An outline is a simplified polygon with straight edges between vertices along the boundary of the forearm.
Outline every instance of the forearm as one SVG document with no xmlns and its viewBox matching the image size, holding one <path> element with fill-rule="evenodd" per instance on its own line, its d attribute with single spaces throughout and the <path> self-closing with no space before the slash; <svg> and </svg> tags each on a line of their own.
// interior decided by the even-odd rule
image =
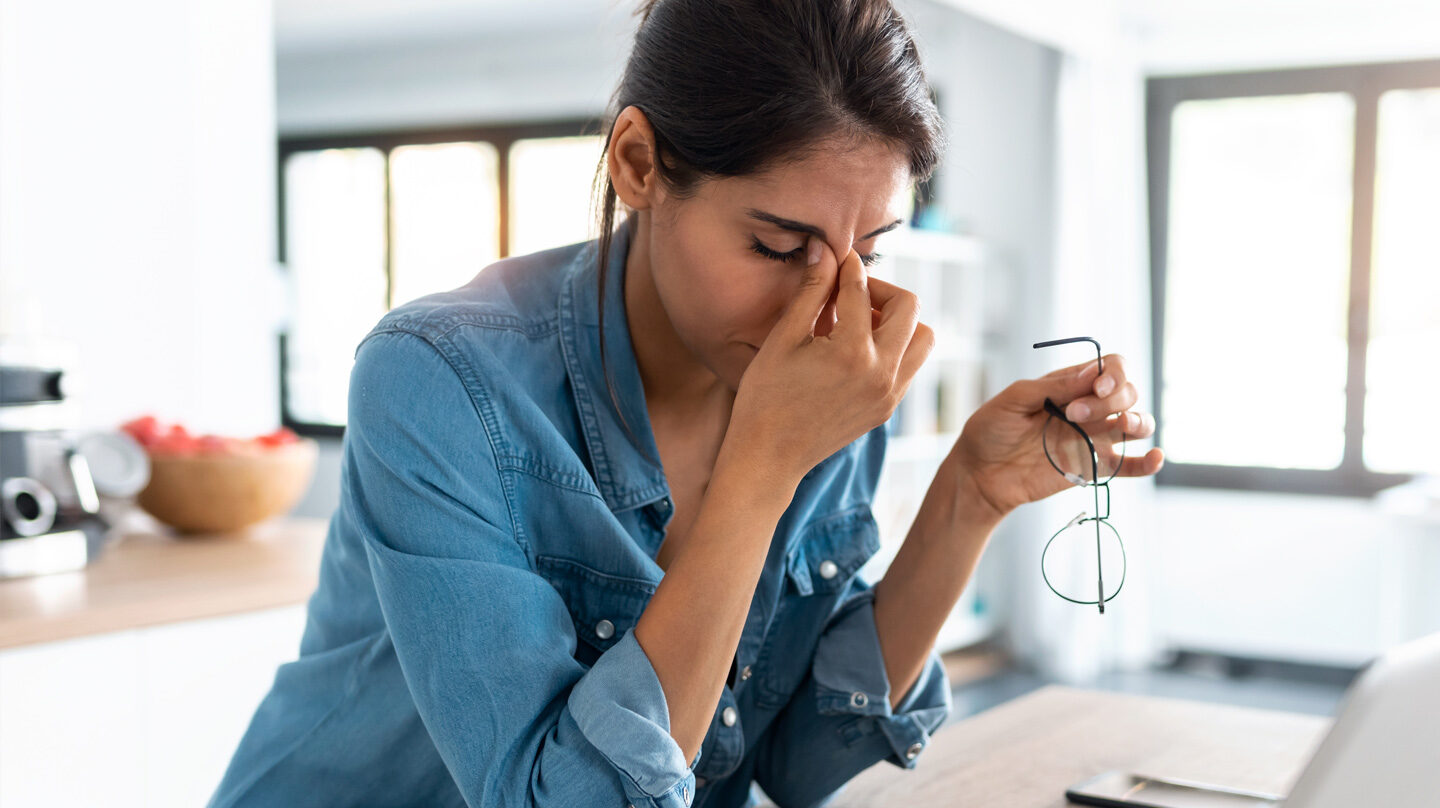
<svg viewBox="0 0 1440 808">
<path fill-rule="evenodd" d="M 921 673 L 942 626 L 959 599 L 1002 515 L 976 494 L 951 455 L 942 464 L 900 549 L 881 580 L 875 585 L 874 614 L 890 688 L 892 708 L 897 705 Z"/>
<path fill-rule="evenodd" d="M 664 691 L 670 716 L 670 732 L 689 761 L 694 759 L 712 722 L 777 524 L 793 497 L 799 479 L 762 466 L 761 454 L 728 439 L 722 448 L 695 521 L 681 551 L 673 558 L 634 632 L 654 668 Z"/>
</svg>

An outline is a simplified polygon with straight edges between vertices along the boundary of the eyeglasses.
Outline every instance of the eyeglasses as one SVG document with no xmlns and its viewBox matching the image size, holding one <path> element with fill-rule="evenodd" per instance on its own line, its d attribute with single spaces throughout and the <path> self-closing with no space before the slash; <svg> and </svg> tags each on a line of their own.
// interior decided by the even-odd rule
<svg viewBox="0 0 1440 808">
<path fill-rule="evenodd" d="M 1127 565 L 1123 543 L 1118 532 L 1110 523 L 1110 481 L 1118 471 L 1124 458 L 1123 416 L 1095 432 L 1101 438 L 1099 447 L 1083 427 L 1065 416 L 1064 410 L 1047 397 L 1043 406 L 1049 416 L 1042 434 L 1042 446 L 1052 467 L 1075 485 L 1093 487 L 1095 516 L 1083 511 L 1053 535 L 1046 544 L 1041 557 L 1042 576 L 1050 590 L 1066 601 L 1083 605 L 1097 605 L 1101 614 L 1105 613 L 1105 604 L 1118 595 L 1124 583 Z M 1112 592 L 1106 593 L 1105 576 L 1106 564 L 1102 549 L 1111 537 L 1114 547 L 1110 554 L 1111 564 L 1117 553 L 1120 560 L 1119 581 Z M 1091 342 L 1095 347 L 1099 372 L 1103 373 L 1103 360 L 1099 343 L 1090 337 L 1075 337 L 1034 343 L 1035 349 L 1080 342 Z M 1087 523 L 1093 523 L 1095 553 L 1093 567 L 1089 564 Z M 1094 599 L 1082 592 L 1093 575 L 1096 588 Z M 1105 493 L 1102 513 L 1100 491 Z"/>
</svg>

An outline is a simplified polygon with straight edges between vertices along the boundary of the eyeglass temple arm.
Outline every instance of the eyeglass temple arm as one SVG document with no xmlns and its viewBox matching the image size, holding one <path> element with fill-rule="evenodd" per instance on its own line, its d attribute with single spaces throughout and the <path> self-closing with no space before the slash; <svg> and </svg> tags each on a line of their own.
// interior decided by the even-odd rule
<svg viewBox="0 0 1440 808">
<path fill-rule="evenodd" d="M 1087 336 L 1067 338 L 1040 342 L 1031 345 L 1035 349 L 1065 344 L 1070 344 L 1084 341 L 1092 343 L 1096 349 L 1097 357 L 1097 362 L 1100 373 L 1103 373 L 1103 358 L 1101 354 L 1101 348 L 1097 340 Z"/>
</svg>

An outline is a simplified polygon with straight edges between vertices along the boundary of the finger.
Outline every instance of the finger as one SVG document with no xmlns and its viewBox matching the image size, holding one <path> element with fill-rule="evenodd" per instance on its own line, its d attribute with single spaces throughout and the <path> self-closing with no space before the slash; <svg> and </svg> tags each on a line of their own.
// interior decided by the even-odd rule
<svg viewBox="0 0 1440 808">
<path fill-rule="evenodd" d="M 1129 477 L 1147 476 L 1155 473 L 1163 466 L 1164 458 L 1163 450 L 1158 447 L 1154 447 L 1145 454 L 1141 456 L 1125 458 L 1122 462 L 1116 476 Z"/>
<path fill-rule="evenodd" d="M 813 333 L 817 338 L 830 334 L 834 327 L 836 320 L 835 305 L 836 301 L 835 290 L 832 286 L 831 293 L 823 307 L 813 328 Z"/>
<path fill-rule="evenodd" d="M 1126 410 L 1135 405 L 1138 400 L 1138 392 L 1133 384 L 1127 381 L 1113 393 L 1104 397 L 1090 395 L 1082 396 L 1065 405 L 1066 418 L 1079 423 L 1095 420 L 1101 420 L 1112 414 Z"/>
<path fill-rule="evenodd" d="M 1013 410 L 1028 414 L 1043 413 L 1044 400 L 1049 398 L 1062 407 L 1072 400 L 1091 392 L 1097 372 L 1096 361 L 1090 360 L 1053 371 L 1036 379 L 1024 379 L 1016 381 L 1006 388 L 997 396 L 997 400 Z"/>
<path fill-rule="evenodd" d="M 790 340 L 800 342 L 811 336 L 817 321 L 835 286 L 837 268 L 834 254 L 823 240 L 811 236 L 807 241 L 807 261 L 800 287 L 777 322 L 774 330 Z"/>
<path fill-rule="evenodd" d="M 871 296 L 862 262 L 858 254 L 852 248 L 839 266 L 836 282 L 837 287 L 835 308 L 836 320 L 835 332 L 869 336 L 870 312 L 872 308 Z"/>
<path fill-rule="evenodd" d="M 935 345 L 934 331 L 922 323 L 917 323 L 913 336 L 901 356 L 897 373 L 897 392 L 903 396 L 911 381 L 932 351 Z"/>
<path fill-rule="evenodd" d="M 1101 361 L 1104 367 L 1104 372 L 1095 379 L 1093 391 L 1097 396 L 1102 397 L 1108 396 L 1123 386 L 1127 380 L 1126 369 L 1126 364 L 1123 356 L 1119 354 L 1111 354 L 1103 357 Z"/>
<path fill-rule="evenodd" d="M 1095 420 L 1081 424 L 1082 428 L 1096 440 L 1108 439 L 1111 443 L 1146 438 L 1154 434 L 1155 428 L 1154 416 L 1150 414 L 1130 411 L 1122 413 L 1118 417 Z"/>
<path fill-rule="evenodd" d="M 875 278 L 869 278 L 871 303 L 880 314 L 873 331 L 878 351 L 888 357 L 898 357 L 912 341 L 919 321 L 919 299 L 914 293 L 888 282 Z"/>
<path fill-rule="evenodd" d="M 1151 413 L 1130 411 L 1121 413 L 1114 418 L 1107 418 L 1105 422 L 1096 423 L 1096 428 L 1092 429 L 1089 425 L 1080 425 L 1093 435 L 1105 435 L 1117 441 L 1134 441 L 1139 438 L 1148 438 L 1155 433 L 1155 417 Z"/>
</svg>

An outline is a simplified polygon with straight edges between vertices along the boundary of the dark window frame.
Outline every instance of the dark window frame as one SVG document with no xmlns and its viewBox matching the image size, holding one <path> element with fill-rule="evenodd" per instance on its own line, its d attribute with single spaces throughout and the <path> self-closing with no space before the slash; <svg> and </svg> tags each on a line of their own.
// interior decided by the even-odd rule
<svg viewBox="0 0 1440 808">
<path fill-rule="evenodd" d="M 603 134 L 598 116 L 537 121 L 408 130 L 317 134 L 280 138 L 277 143 L 277 256 L 289 272 L 287 255 L 285 167 L 289 158 L 296 153 L 336 148 L 377 148 L 385 157 L 386 299 L 390 300 L 393 285 L 392 222 L 390 199 L 389 164 L 391 152 L 397 147 L 468 141 L 484 141 L 494 145 L 498 153 L 497 179 L 499 222 L 499 252 L 501 259 L 509 255 L 510 192 L 509 181 L 509 150 L 516 141 L 528 139 L 593 135 Z M 280 384 L 279 388 L 281 423 L 302 436 L 338 438 L 343 436 L 345 427 L 340 425 L 302 421 L 294 417 L 289 405 L 287 330 L 278 335 Z"/>
<path fill-rule="evenodd" d="M 1174 108 L 1183 101 L 1343 91 L 1352 95 L 1356 106 L 1352 192 L 1351 249 L 1348 292 L 1345 448 L 1338 468 L 1309 470 L 1167 462 L 1157 475 L 1157 485 L 1369 497 L 1380 490 L 1407 481 L 1413 475 L 1381 473 L 1365 468 L 1363 461 L 1366 354 L 1369 330 L 1378 102 L 1384 91 L 1440 87 L 1440 59 L 1309 68 L 1154 77 L 1146 81 L 1146 118 L 1152 314 L 1152 368 L 1155 385 L 1156 445 L 1162 445 L 1164 419 L 1158 394 L 1163 388 L 1163 359 L 1171 126 Z"/>
</svg>

